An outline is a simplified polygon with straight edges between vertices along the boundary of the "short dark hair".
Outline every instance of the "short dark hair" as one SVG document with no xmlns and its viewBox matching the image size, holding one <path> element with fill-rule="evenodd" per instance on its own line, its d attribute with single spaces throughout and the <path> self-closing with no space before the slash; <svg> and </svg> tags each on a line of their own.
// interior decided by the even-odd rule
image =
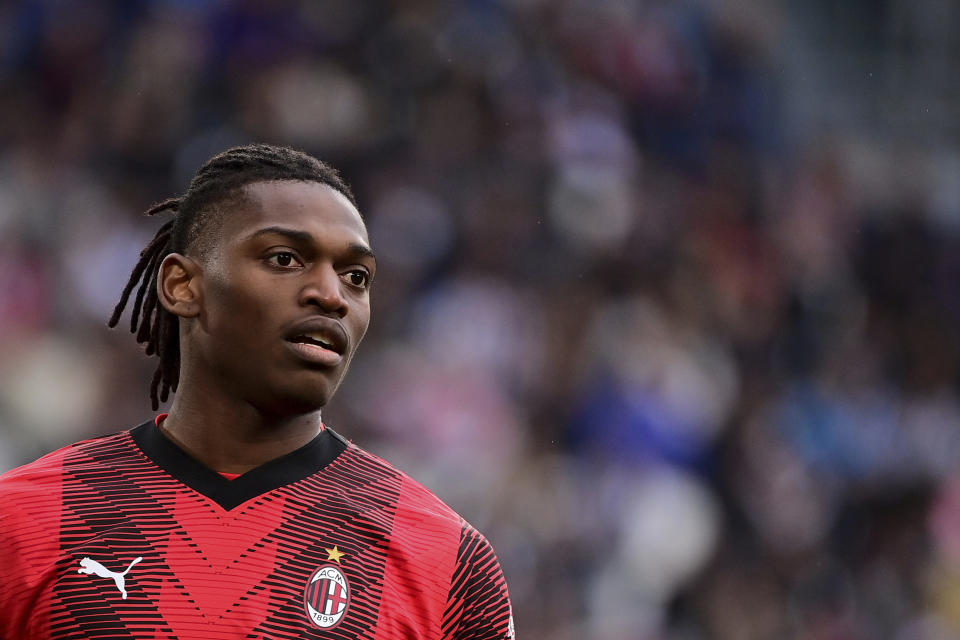
<svg viewBox="0 0 960 640">
<path fill-rule="evenodd" d="M 131 313 L 131 332 L 136 334 L 137 343 L 145 344 L 145 354 L 158 356 L 160 360 L 150 387 L 150 396 L 154 410 L 177 388 L 179 380 L 180 355 L 179 342 L 179 319 L 164 308 L 159 302 L 156 290 L 159 266 L 167 254 L 198 251 L 202 255 L 215 240 L 214 222 L 219 222 L 229 207 L 219 206 L 241 196 L 243 187 L 252 183 L 268 181 L 300 181 L 323 183 L 341 193 L 356 207 L 356 201 L 350 189 L 333 167 L 303 152 L 291 148 L 258 143 L 231 148 L 209 159 L 197 172 L 184 195 L 159 202 L 145 212 L 149 216 L 168 211 L 174 214 L 174 218 L 162 225 L 148 245 L 143 249 L 108 323 L 109 328 L 116 326 L 134 288 L 139 284 Z"/>
</svg>

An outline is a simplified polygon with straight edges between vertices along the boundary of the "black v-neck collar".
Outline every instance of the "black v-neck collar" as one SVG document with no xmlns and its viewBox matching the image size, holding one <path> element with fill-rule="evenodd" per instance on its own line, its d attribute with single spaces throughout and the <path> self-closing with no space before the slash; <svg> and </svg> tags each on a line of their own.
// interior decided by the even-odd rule
<svg viewBox="0 0 960 640">
<path fill-rule="evenodd" d="M 299 481 L 324 468 L 347 448 L 347 440 L 327 427 L 311 441 L 299 449 L 256 468 L 231 481 L 195 459 L 165 436 L 155 424 L 153 419 L 131 430 L 131 434 L 138 447 L 156 464 L 188 487 L 214 501 L 224 509 L 229 511 L 251 499 L 278 488 Z"/>
</svg>

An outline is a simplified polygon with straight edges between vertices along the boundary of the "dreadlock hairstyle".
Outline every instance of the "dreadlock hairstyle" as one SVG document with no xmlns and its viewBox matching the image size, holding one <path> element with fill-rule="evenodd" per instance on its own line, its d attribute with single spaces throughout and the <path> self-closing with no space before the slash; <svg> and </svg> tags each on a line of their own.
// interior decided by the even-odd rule
<svg viewBox="0 0 960 640">
<path fill-rule="evenodd" d="M 237 197 L 244 186 L 260 181 L 302 181 L 326 184 L 342 194 L 356 207 L 356 202 L 352 192 L 333 167 L 303 152 L 288 148 L 262 144 L 250 144 L 229 149 L 211 158 L 197 171 L 184 195 L 158 202 L 146 211 L 146 215 L 152 216 L 162 212 L 171 212 L 175 217 L 160 227 L 155 236 L 142 251 L 108 323 L 111 328 L 116 326 L 134 288 L 138 286 L 131 312 L 131 333 L 136 334 L 136 342 L 145 345 L 145 355 L 157 355 L 160 361 L 151 382 L 150 397 L 154 411 L 177 389 L 180 369 L 179 318 L 166 310 L 159 302 L 157 291 L 158 268 L 169 253 L 185 253 L 190 249 L 197 249 L 202 254 L 212 241 L 211 220 L 222 216 L 230 207 L 220 206 Z"/>
</svg>

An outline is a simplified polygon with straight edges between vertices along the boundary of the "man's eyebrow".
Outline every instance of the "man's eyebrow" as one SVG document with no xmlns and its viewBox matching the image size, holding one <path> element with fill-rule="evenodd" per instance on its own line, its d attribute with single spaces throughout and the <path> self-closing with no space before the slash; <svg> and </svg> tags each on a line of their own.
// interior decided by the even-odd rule
<svg viewBox="0 0 960 640">
<path fill-rule="evenodd" d="M 309 242 L 313 241 L 313 236 L 308 232 L 300 230 L 277 226 L 272 226 L 261 228 L 249 235 L 250 239 L 272 234 L 283 236 L 295 241 L 302 242 Z"/>
<path fill-rule="evenodd" d="M 372 249 L 365 245 L 358 243 L 351 243 L 347 248 L 349 252 L 359 257 L 367 257 L 373 260 L 376 265 L 376 257 Z"/>
<path fill-rule="evenodd" d="M 311 233 L 301 230 L 278 226 L 271 226 L 259 229 L 251 234 L 249 238 L 256 238 L 265 235 L 279 235 L 288 238 L 292 241 L 303 243 L 310 243 L 314 241 L 314 237 Z M 370 247 L 360 243 L 350 243 L 347 248 L 347 252 L 358 257 L 367 257 L 371 259 L 376 263 L 376 256 Z"/>
</svg>

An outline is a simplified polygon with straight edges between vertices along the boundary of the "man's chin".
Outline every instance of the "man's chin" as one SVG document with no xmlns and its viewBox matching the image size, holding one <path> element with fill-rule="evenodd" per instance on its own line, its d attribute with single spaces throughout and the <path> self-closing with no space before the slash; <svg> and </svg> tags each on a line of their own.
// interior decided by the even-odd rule
<svg viewBox="0 0 960 640">
<path fill-rule="evenodd" d="M 249 397 L 254 399 L 252 403 L 264 413 L 280 417 L 288 417 L 316 412 L 329 403 L 343 378 L 344 370 L 325 368 L 312 369 L 299 367 L 293 370 L 279 371 L 258 381 L 248 380 Z"/>
<path fill-rule="evenodd" d="M 312 413 L 320 410 L 328 403 L 332 395 L 332 391 L 327 385 L 321 387 L 311 386 L 300 389 L 289 388 L 277 389 L 272 393 L 260 394 L 255 404 L 261 412 L 278 417 L 290 417 Z"/>
</svg>

